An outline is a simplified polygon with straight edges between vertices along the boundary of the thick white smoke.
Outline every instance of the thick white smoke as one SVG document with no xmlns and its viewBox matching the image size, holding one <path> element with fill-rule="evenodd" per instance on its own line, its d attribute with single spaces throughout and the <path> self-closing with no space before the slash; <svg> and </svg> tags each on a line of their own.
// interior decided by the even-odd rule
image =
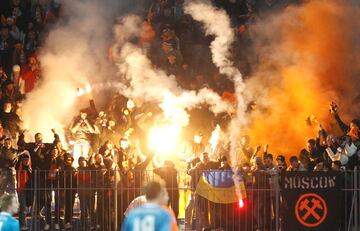
<svg viewBox="0 0 360 231">
<path fill-rule="evenodd" d="M 39 56 L 42 72 L 42 78 L 34 91 L 28 94 L 23 106 L 23 112 L 24 128 L 28 129 L 32 132 L 43 132 L 46 141 L 52 141 L 51 128 L 55 128 L 62 135 L 64 126 L 68 125 L 73 117 L 78 111 L 79 108 L 75 108 L 75 104 L 77 100 L 76 91 L 78 87 L 83 87 L 90 82 L 94 82 L 101 79 L 105 79 L 107 72 L 106 59 L 108 43 L 111 38 L 112 27 L 111 12 L 115 7 L 114 1 L 107 1 L 101 2 L 93 0 L 86 1 L 63 1 L 65 16 L 51 31 L 48 36 Z"/>
<path fill-rule="evenodd" d="M 211 43 L 210 47 L 212 54 L 212 58 L 213 62 L 219 69 L 221 73 L 226 75 L 231 78 L 241 78 L 241 74 L 237 69 L 233 67 L 233 63 L 229 57 L 231 57 L 230 48 L 235 39 L 234 31 L 231 27 L 230 20 L 228 16 L 224 10 L 213 7 L 210 2 L 194 1 L 188 1 L 185 5 L 185 13 L 190 14 L 193 18 L 195 20 L 203 23 L 204 28 L 206 34 L 214 36 L 214 39 Z"/>
<path fill-rule="evenodd" d="M 186 110 L 205 103 L 209 105 L 211 110 L 215 113 L 223 112 L 231 109 L 231 105 L 222 101 L 219 95 L 209 89 L 202 89 L 198 92 L 184 90 L 178 85 L 174 76 L 167 76 L 165 72 L 159 69 L 154 69 L 150 61 L 146 55 L 146 51 L 125 40 L 139 35 L 140 31 L 133 28 L 141 28 L 141 21 L 136 16 L 130 15 L 121 20 L 119 24 L 115 26 L 116 43 L 113 49 L 115 52 L 115 59 L 121 75 L 125 77 L 129 84 L 122 89 L 122 93 L 131 98 L 138 99 L 149 102 L 157 102 L 164 113 L 165 118 L 172 124 L 177 124 L 182 127 L 188 126 L 189 120 L 189 115 Z"/>
<path fill-rule="evenodd" d="M 231 121 L 230 128 L 230 152 L 231 162 L 234 168 L 241 162 L 243 157 L 239 144 L 241 128 L 246 124 L 246 117 L 245 113 L 246 109 L 246 105 L 244 95 L 245 85 L 240 71 L 235 67 L 230 59 L 231 54 L 230 49 L 235 37 L 233 29 L 231 27 L 230 20 L 225 11 L 214 7 L 208 2 L 192 1 L 188 1 L 185 6 L 185 12 L 191 15 L 195 20 L 200 22 L 203 24 L 206 34 L 214 36 L 214 39 L 211 43 L 210 47 L 212 54 L 213 63 L 219 68 L 219 72 L 225 75 L 229 78 L 234 81 L 235 88 L 235 92 L 237 99 L 237 104 L 236 117 Z M 234 173 L 234 181 L 239 199 L 243 199 L 240 188 L 240 182 L 237 175 Z"/>
<path fill-rule="evenodd" d="M 246 106 L 244 95 L 245 85 L 240 71 L 235 67 L 230 59 L 231 54 L 230 51 L 231 46 L 235 38 L 234 32 L 231 26 L 229 17 L 224 10 L 213 7 L 210 2 L 196 1 L 188 1 L 185 6 L 185 12 L 191 15 L 195 20 L 200 22 L 203 24 L 206 34 L 214 36 L 214 39 L 211 43 L 210 47 L 212 54 L 213 63 L 218 67 L 220 72 L 235 82 L 235 91 L 237 98 L 237 106 L 236 117 L 232 120 L 230 128 L 231 136 L 231 156 L 233 165 L 241 162 L 241 156 L 239 156 L 239 150 L 238 144 L 241 128 L 246 122 L 245 116 Z"/>
</svg>

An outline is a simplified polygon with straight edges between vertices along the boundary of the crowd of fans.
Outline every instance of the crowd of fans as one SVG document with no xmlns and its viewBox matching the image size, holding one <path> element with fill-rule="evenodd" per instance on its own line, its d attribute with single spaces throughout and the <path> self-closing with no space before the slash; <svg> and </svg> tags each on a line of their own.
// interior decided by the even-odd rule
<svg viewBox="0 0 360 231">
<path fill-rule="evenodd" d="M 166 161 L 160 166 L 152 154 L 144 156 L 134 154 L 137 148 L 129 145 L 127 138 L 132 135 L 146 141 L 143 123 L 161 110 L 156 106 L 146 103 L 134 102 L 119 94 L 115 94 L 99 112 L 92 106 L 81 111 L 67 130 L 67 140 L 61 140 L 54 129 L 54 143 L 44 143 L 42 134 L 37 133 L 34 138 L 34 142 L 25 142 L 26 131 L 22 127 L 21 112 L 22 102 L 41 80 L 41 67 L 37 56 L 48 30 L 63 16 L 63 7 L 57 0 L 37 2 L 26 0 L 2 0 L 0 4 L 1 24 L 0 47 L 0 78 L 1 84 L 0 111 L 0 194 L 8 193 L 16 194 L 20 204 L 19 215 L 21 230 L 27 230 L 26 215 L 30 207 L 32 216 L 46 215 L 43 230 L 50 230 L 51 226 L 56 230 L 71 228 L 76 194 L 79 199 L 81 215 L 80 220 L 82 229 L 115 230 L 116 218 L 121 222 L 126 209 L 131 202 L 142 196 L 141 190 L 143 183 L 151 178 L 146 171 L 152 162 L 153 168 L 152 172 L 163 179 L 170 198 L 169 203 L 177 218 L 179 213 L 178 169 L 172 161 Z M 144 17 L 143 29 L 137 44 L 148 51 L 148 55 L 155 68 L 161 68 L 169 75 L 174 75 L 181 88 L 193 90 L 208 86 L 222 96 L 234 91 L 233 83 L 220 74 L 212 64 L 209 46 L 211 38 L 203 34 L 199 24 L 183 13 L 183 0 L 155 0 L 148 3 Z M 242 137 L 242 152 L 248 161 L 240 165 L 247 188 L 255 188 L 259 185 L 267 185 L 267 182 L 249 182 L 246 177 L 252 174 L 263 173 L 273 176 L 284 171 L 333 171 L 352 170 L 359 165 L 360 149 L 359 131 L 360 127 L 360 120 L 355 119 L 348 125 L 341 120 L 336 105 L 332 104 L 329 108 L 344 134 L 340 138 L 330 134 L 320 125 L 318 137 L 308 140 L 305 148 L 296 155 L 292 155 L 287 162 L 285 156 L 281 155 L 274 157 L 265 145 L 261 156 L 261 145 L 254 150 L 250 146 L 249 137 Z M 217 160 L 210 160 L 208 153 L 199 153 L 189 162 L 187 172 L 191 179 L 189 186 L 192 192 L 191 199 L 186 209 L 185 220 L 187 224 L 193 223 L 195 215 L 195 229 L 200 230 L 207 227 L 220 228 L 221 226 L 207 200 L 196 195 L 195 188 L 201 171 L 217 169 L 222 170 L 231 169 L 226 150 Z M 240 49 L 244 51 L 249 43 L 247 28 L 264 1 L 268 7 L 276 4 L 272 1 L 231 0 L 227 1 L 213 0 L 214 5 L 225 9 L 231 18 L 232 25 L 236 31 L 236 41 L 233 49 L 233 59 L 243 73 L 251 72 L 247 58 L 242 56 L 245 52 L 235 52 Z M 251 218 L 260 230 L 270 229 L 271 224 L 260 216 L 255 216 Z M 205 132 L 209 128 L 208 124 L 217 124 L 219 118 L 212 117 L 210 122 L 201 117 L 197 122 Z M 193 114 L 210 113 L 205 109 L 194 109 Z M 147 144 L 139 143 L 140 149 L 149 154 Z M 276 182 L 270 180 L 268 187 L 275 187 Z M 256 209 L 265 210 L 259 202 Z M 64 223 L 60 219 L 62 210 L 64 214 Z M 223 116 L 221 120 L 229 120 L 229 116 Z M 207 216 L 212 213 L 210 221 Z"/>
</svg>

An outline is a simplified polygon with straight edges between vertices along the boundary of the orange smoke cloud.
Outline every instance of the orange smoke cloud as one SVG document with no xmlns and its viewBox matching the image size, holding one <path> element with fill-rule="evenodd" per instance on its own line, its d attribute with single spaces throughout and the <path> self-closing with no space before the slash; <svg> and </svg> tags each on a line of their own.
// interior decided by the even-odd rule
<svg viewBox="0 0 360 231">
<path fill-rule="evenodd" d="M 300 150 L 304 148 L 307 140 L 317 135 L 317 126 L 309 126 L 306 122 L 306 118 L 311 115 L 315 115 L 318 121 L 324 125 L 330 132 L 334 132 L 333 120 L 329 114 L 328 106 L 331 101 L 335 101 L 339 103 L 345 118 L 350 118 L 356 114 L 351 108 L 352 100 L 359 95 L 356 89 L 359 85 L 355 80 L 359 70 L 358 56 L 359 50 L 356 40 L 359 35 L 359 9 L 341 1 L 311 1 L 303 5 L 288 8 L 283 12 L 259 22 L 254 27 L 254 39 L 261 40 L 255 46 L 260 56 L 260 61 L 256 68 L 257 72 L 248 82 L 248 94 L 253 96 L 258 101 L 259 109 L 250 116 L 250 125 L 246 132 L 251 137 L 253 145 L 260 145 L 269 144 L 272 153 L 289 155 L 298 154 Z"/>
</svg>

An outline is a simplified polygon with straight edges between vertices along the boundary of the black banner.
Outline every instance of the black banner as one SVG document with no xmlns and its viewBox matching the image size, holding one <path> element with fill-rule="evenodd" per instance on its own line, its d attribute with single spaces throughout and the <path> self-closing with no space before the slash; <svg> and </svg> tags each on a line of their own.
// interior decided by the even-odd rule
<svg viewBox="0 0 360 231">
<path fill-rule="evenodd" d="M 343 187 L 343 177 L 342 173 L 330 172 L 285 172 L 281 178 L 281 185 L 282 205 L 280 210 L 283 215 L 283 219 L 284 231 L 326 231 L 339 230 L 342 222 L 344 212 L 343 199 L 341 188 Z"/>
</svg>

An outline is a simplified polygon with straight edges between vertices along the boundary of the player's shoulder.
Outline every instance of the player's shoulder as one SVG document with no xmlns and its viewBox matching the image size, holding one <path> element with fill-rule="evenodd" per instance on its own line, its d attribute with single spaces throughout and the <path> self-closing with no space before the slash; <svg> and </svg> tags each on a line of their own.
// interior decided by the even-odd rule
<svg viewBox="0 0 360 231">
<path fill-rule="evenodd" d="M 163 206 L 160 208 L 164 211 L 163 215 L 163 219 L 162 220 L 166 221 L 169 226 L 170 226 L 169 230 L 176 231 L 178 231 L 177 222 L 176 217 L 172 209 L 167 206 Z"/>
<path fill-rule="evenodd" d="M 14 221 L 13 219 L 11 224 L 12 230 L 20 230 L 20 225 L 18 220 L 14 219 Z"/>
<path fill-rule="evenodd" d="M 17 220 L 14 218 L 9 214 L 4 212 L 0 212 L 0 219 L 4 221 L 9 221 L 9 222 L 13 220 Z"/>
<path fill-rule="evenodd" d="M 150 204 L 146 203 L 144 204 L 139 207 L 132 209 L 129 214 L 129 218 L 131 216 L 136 216 L 140 214 L 151 213 L 155 213 L 160 206 L 154 204 Z"/>
<path fill-rule="evenodd" d="M 10 223 L 14 226 L 14 225 L 18 225 L 19 223 L 19 221 L 13 217 L 11 216 L 8 221 Z"/>
<path fill-rule="evenodd" d="M 13 217 L 7 214 L 2 213 L 1 215 L 0 213 L 0 221 L 2 221 L 4 226 L 7 227 L 11 227 L 15 229 L 13 230 L 17 230 L 19 226 L 19 221 Z"/>
<path fill-rule="evenodd" d="M 175 214 L 173 210 L 167 206 L 161 206 L 161 208 L 164 212 L 164 217 L 166 213 L 166 215 L 171 221 L 176 223 L 176 218 Z"/>
<path fill-rule="evenodd" d="M 142 221 L 147 222 L 148 225 L 152 224 L 154 228 L 153 230 L 164 231 L 177 231 L 176 221 L 175 217 L 171 211 L 168 207 L 162 206 L 155 204 L 150 204 L 148 203 L 138 208 L 131 210 L 123 225 L 123 231 L 131 230 L 135 222 L 140 222 Z"/>
<path fill-rule="evenodd" d="M 13 217 L 11 217 L 11 221 L 14 223 L 18 224 L 20 222 L 18 220 Z"/>
<path fill-rule="evenodd" d="M 130 203 L 133 204 L 141 204 L 141 205 L 146 203 L 147 201 L 145 196 L 140 196 L 136 198 Z"/>
<path fill-rule="evenodd" d="M 151 214 L 151 215 L 160 216 L 171 215 L 171 211 L 168 207 L 150 203 L 146 203 L 141 206 L 130 211 L 129 216 L 130 217 L 142 215 L 146 215 Z"/>
<path fill-rule="evenodd" d="M 160 206 L 160 208 L 163 212 L 172 216 L 173 214 L 174 216 L 174 212 L 171 210 L 173 209 L 171 209 L 167 206 Z"/>
</svg>

